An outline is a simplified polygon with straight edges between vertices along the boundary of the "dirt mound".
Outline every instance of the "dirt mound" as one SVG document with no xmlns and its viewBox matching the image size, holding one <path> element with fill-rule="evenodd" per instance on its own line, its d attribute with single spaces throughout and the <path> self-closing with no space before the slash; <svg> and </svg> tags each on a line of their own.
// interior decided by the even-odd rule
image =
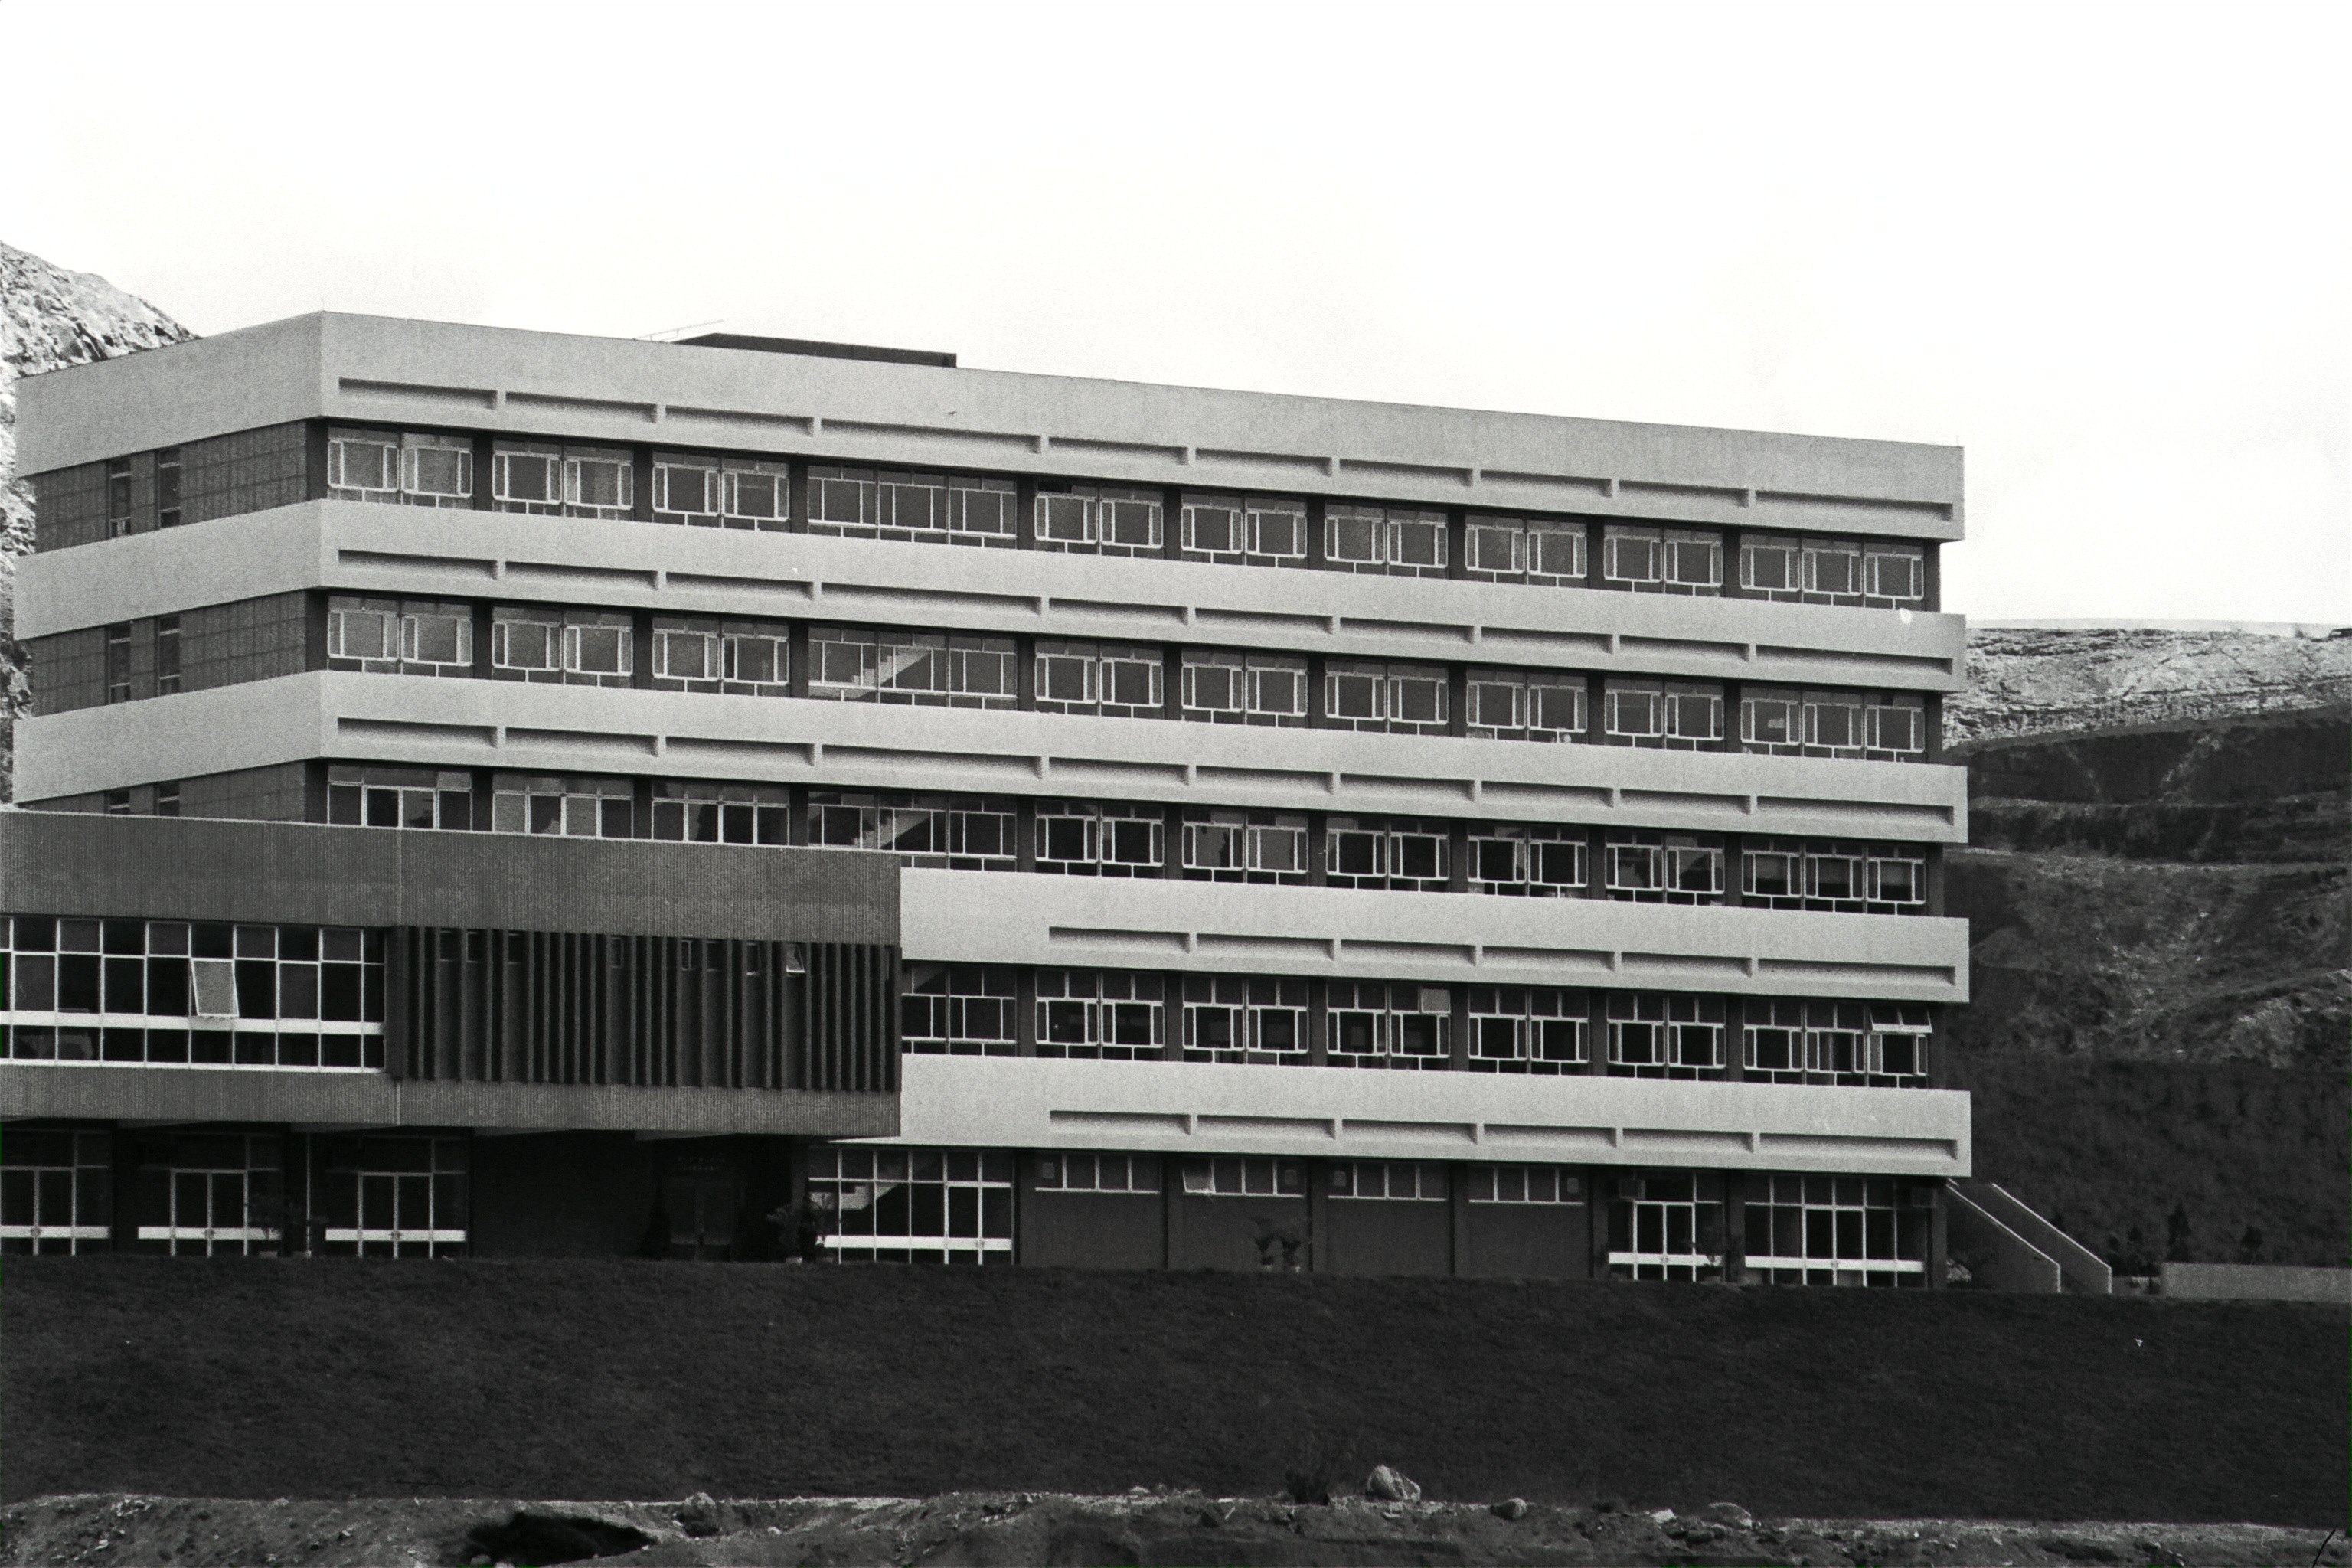
<svg viewBox="0 0 2352 1568">
<path fill-rule="evenodd" d="M 576 1525 L 582 1541 L 603 1540 L 617 1550 L 599 1556 L 534 1557 L 517 1561 L 619 1561 L 649 1568 L 950 1565 L 1299 1564 L 1535 1564 L 2193 1563 L 2210 1568 L 2283 1563 L 2352 1564 L 2352 1551 L 2340 1536 L 2323 1545 L 2319 1531 L 2232 1524 L 2005 1523 L 1941 1521 L 1755 1520 L 1725 1504 L 1693 1517 L 1612 1507 L 1532 1507 L 1512 1517 L 1481 1503 L 1374 1503 L 1351 1498 L 1324 1507 L 1191 1492 L 1144 1491 L 1116 1497 L 1029 1493 L 960 1493 L 931 1498 L 523 1505 L 477 1500 L 255 1501 L 93 1494 L 44 1499 L 0 1509 L 0 1564 L 69 1567 L 161 1563 L 187 1568 L 265 1563 L 319 1568 L 382 1568 L 480 1563 L 482 1533 L 518 1515 Z"/>
</svg>

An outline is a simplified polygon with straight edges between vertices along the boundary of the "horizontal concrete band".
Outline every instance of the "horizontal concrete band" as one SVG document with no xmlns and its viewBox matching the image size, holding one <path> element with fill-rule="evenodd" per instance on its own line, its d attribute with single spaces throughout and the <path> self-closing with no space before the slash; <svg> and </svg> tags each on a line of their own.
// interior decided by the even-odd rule
<svg viewBox="0 0 2352 1568">
<path fill-rule="evenodd" d="M 1188 722 L 313 671 L 273 679 L 19 721 L 16 731 L 17 798 L 32 801 L 316 758 L 901 789 L 1066 795 L 1186 805 L 1381 813 L 1956 843 L 1966 841 L 1966 772 L 1954 766 L 1305 730 L 1279 731 Z"/>
<path fill-rule="evenodd" d="M 909 1056 L 902 1061 L 901 1126 L 892 1142 L 903 1144 L 1685 1167 L 1965 1177 L 1970 1173 L 1969 1100 L 1966 1092 L 1664 1081 L 1587 1076 L 1540 1078 L 1328 1068 Z"/>
<path fill-rule="evenodd" d="M 0 812 L 0 913 L 381 926 L 406 925 L 723 939 L 894 944 L 898 939 L 898 868 L 894 858 L 845 851 L 773 850 L 759 855 L 728 852 L 726 847 L 472 834 L 404 832 L 290 824 L 16 811 Z"/>
<path fill-rule="evenodd" d="M 27 474 L 286 421 L 321 417 L 367 424 L 426 424 L 607 442 L 657 444 L 1229 489 L 1829 530 L 1941 540 L 1960 536 L 1961 453 L 1955 447 L 1440 408 L 789 355 L 317 313 L 25 380 L 20 395 L 20 469 Z"/>
<path fill-rule="evenodd" d="M 1647 904 L 1183 882 L 1012 876 L 911 869 L 902 872 L 902 954 L 908 961 L 1118 967 L 1463 983 L 1529 984 L 1948 1003 L 1968 1000 L 1969 924 L 1959 920 Z"/>
<path fill-rule="evenodd" d="M 1955 616 L 1701 597 L 1295 571 L 666 526 L 318 500 L 31 557 L 19 564 L 16 635 L 22 638 L 297 590 L 581 603 L 682 615 L 818 617 L 971 631 L 1237 647 L 1365 658 L 1437 659 L 1754 682 L 1954 691 L 1964 682 L 1965 623 Z"/>
<path fill-rule="evenodd" d="M 898 1100 L 892 1095 L 797 1090 L 751 1090 L 404 1081 L 379 1073 L 185 1068 L 99 1065 L 10 1063 L 0 1066 L 0 1117 L 222 1122 L 290 1122 L 329 1127 L 419 1127 L 525 1131 L 597 1130 L 706 1134 L 786 1134 L 816 1137 L 887 1137 L 898 1129 Z"/>
</svg>

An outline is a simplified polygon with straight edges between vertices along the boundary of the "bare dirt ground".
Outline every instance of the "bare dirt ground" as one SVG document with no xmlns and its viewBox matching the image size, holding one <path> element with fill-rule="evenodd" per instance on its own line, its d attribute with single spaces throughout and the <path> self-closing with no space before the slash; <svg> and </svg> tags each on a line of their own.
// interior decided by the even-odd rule
<svg viewBox="0 0 2352 1568">
<path fill-rule="evenodd" d="M 845 1499 L 568 1504 L 487 1500 L 241 1500 L 101 1494 L 43 1498 L 0 1509 L 0 1565 L 172 1564 L 173 1568 L 373 1568 L 589 1561 L 643 1565 L 825 1566 L 1141 1564 L 2161 1564 L 2190 1568 L 2352 1563 L 2343 1534 L 2257 1525 L 1752 1519 L 1736 1506 L 1717 1503 L 1692 1517 L 1622 1508 L 1339 1500 L 1328 1506 L 1140 1489 L 1116 1498 L 1031 1492 L 966 1492 L 925 1499 Z"/>
</svg>

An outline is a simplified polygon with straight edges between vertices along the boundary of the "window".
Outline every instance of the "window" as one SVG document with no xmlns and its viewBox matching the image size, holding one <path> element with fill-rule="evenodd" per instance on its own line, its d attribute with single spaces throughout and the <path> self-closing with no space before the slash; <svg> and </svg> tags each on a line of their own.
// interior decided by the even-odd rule
<svg viewBox="0 0 2352 1568">
<path fill-rule="evenodd" d="M 16 1127 L 0 1144 L 0 1255 L 53 1255 L 106 1251 L 111 1237 L 111 1182 L 110 1140 L 108 1134 Z"/>
<path fill-rule="evenodd" d="M 634 506 L 632 458 L 625 451 L 595 452 L 567 448 L 564 462 L 564 510 L 566 516 L 617 517 L 625 515 Z"/>
<path fill-rule="evenodd" d="M 1362 889 L 1425 891 L 1445 891 L 1450 879 L 1450 830 L 1446 823 L 1433 821 L 1331 816 L 1326 824 L 1326 878 L 1329 886 Z"/>
<path fill-rule="evenodd" d="M 1797 598 L 1802 595 L 1802 545 L 1798 539 L 1750 535 L 1742 538 L 1740 556 L 1740 585 L 1748 593 L 1771 597 Z"/>
<path fill-rule="evenodd" d="M 1703 1281 L 1721 1279 L 1726 1249 L 1720 1177 L 1713 1173 L 1675 1173 L 1617 1176 L 1611 1180 L 1612 1196 L 1607 1214 L 1607 1265 L 1612 1278 L 1660 1280 Z"/>
<path fill-rule="evenodd" d="M 1742 1211 L 1746 1267 L 1751 1277 L 1769 1283 L 1845 1286 L 1924 1286 L 1932 1204 L 1931 1191 L 1895 1178 L 1774 1174 L 1751 1179 Z"/>
<path fill-rule="evenodd" d="M 1327 986 L 1327 1060 L 1331 1066 L 1433 1069 L 1451 1067 L 1452 997 L 1447 987 L 1369 982 L 1332 981 Z"/>
<path fill-rule="evenodd" d="M 1328 564 L 1340 568 L 1387 572 L 1408 575 L 1444 576 L 1448 563 L 1448 534 L 1444 513 L 1332 503 L 1325 508 L 1325 556 Z"/>
<path fill-rule="evenodd" d="M 654 783 L 650 828 L 652 837 L 658 840 L 726 844 L 782 846 L 788 842 L 789 796 L 784 786 L 730 783 L 710 783 L 658 780 Z"/>
<path fill-rule="evenodd" d="M 1723 700 L 1720 689 L 1711 685 L 1664 681 L 1610 679 L 1604 684 L 1603 738 L 1612 743 L 1682 750 L 1714 749 L 1722 739 Z"/>
<path fill-rule="evenodd" d="M 551 515 L 561 510 L 562 494 L 562 447 L 522 445 L 500 442 L 494 445 L 492 459 L 492 499 L 497 510 Z"/>
<path fill-rule="evenodd" d="M 492 668 L 533 674 L 561 675 L 563 665 L 562 621 L 559 613 L 501 609 L 494 614 L 492 631 Z"/>
<path fill-rule="evenodd" d="M 501 773 L 493 775 L 492 831 L 548 836 L 626 838 L 634 836 L 634 790 L 627 779 Z"/>
<path fill-rule="evenodd" d="M 468 1238 L 467 1146 L 463 1138 L 370 1137 L 330 1140 L 324 1152 L 324 1168 L 317 1194 L 322 1250 L 326 1255 L 422 1258 L 462 1255 Z"/>
<path fill-rule="evenodd" d="M 1182 828 L 1182 868 L 1190 879 L 1303 885 L 1308 879 L 1307 819 L 1302 816 L 1234 811 L 1189 812 Z"/>
<path fill-rule="evenodd" d="M 409 504 L 446 507 L 471 507 L 474 493 L 473 448 L 469 437 L 407 433 L 402 438 L 402 500 Z"/>
<path fill-rule="evenodd" d="M 1181 668 L 1181 700 L 1184 718 L 1195 721 L 1297 726 L 1307 723 L 1307 665 L 1305 659 L 1281 656 L 1186 650 Z"/>
<path fill-rule="evenodd" d="M 1719 902 L 1724 889 L 1724 848 L 1714 837 L 1653 833 L 1611 834 L 1605 855 L 1605 891 L 1617 900 L 1691 904 Z"/>
<path fill-rule="evenodd" d="M 382 935 L 352 929 L 127 920 L 64 920 L 22 915 L 0 922 L 0 1038 L 13 1059 L 215 1067 L 379 1068 L 383 1066 L 383 950 Z"/>
<path fill-rule="evenodd" d="M 1587 577 L 1587 533 L 1582 524 L 1472 514 L 1465 527 L 1465 571 L 1473 579 L 1528 583 L 1541 585 L 1582 586 Z"/>
<path fill-rule="evenodd" d="M 908 865 L 956 869 L 1012 870 L 1016 868 L 1013 806 L 1008 799 L 943 795 L 860 794 L 819 790 L 810 794 L 809 841 L 811 846 L 879 850 L 899 854 Z"/>
<path fill-rule="evenodd" d="M 1464 1168 L 1463 1175 L 1469 1203 L 1569 1205 L 1583 1203 L 1581 1176 L 1551 1166 L 1533 1165 L 1471 1165 Z"/>
<path fill-rule="evenodd" d="M 1229 1156 L 1184 1161 L 1181 1170 L 1183 1191 L 1190 1195 L 1219 1197 L 1231 1196 L 1305 1196 L 1304 1167 L 1296 1162 Z"/>
<path fill-rule="evenodd" d="M 415 505 L 470 507 L 473 494 L 473 450 L 469 437 L 409 433 L 331 428 L 329 433 L 326 483 L 333 499 Z"/>
<path fill-rule="evenodd" d="M 1607 1001 L 1609 1069 L 1612 1075 L 1651 1078 L 1692 1079 L 1718 1075 L 1724 1068 L 1725 1006 L 1720 997 L 1615 993 Z"/>
<path fill-rule="evenodd" d="M 1333 661 L 1327 664 L 1326 689 L 1327 717 L 1332 727 L 1410 733 L 1444 733 L 1449 729 L 1448 675 L 1444 667 Z"/>
<path fill-rule="evenodd" d="M 1742 889 L 1744 901 L 1765 907 L 1879 913 L 1922 912 L 1925 906 L 1925 852 L 1896 845 L 1867 845 L 1854 842 L 1768 839 L 1753 842 L 1743 857 Z"/>
<path fill-rule="evenodd" d="M 930 473 L 816 467 L 809 474 L 810 531 L 814 532 L 950 543 L 1013 544 L 1014 487 L 1011 480 Z"/>
<path fill-rule="evenodd" d="M 1162 552 L 1162 501 L 1159 491 L 1094 486 L 1040 486 L 1034 506 L 1034 536 L 1043 548 L 1061 550 L 1076 549 L 1108 554 L 1157 554 Z"/>
<path fill-rule="evenodd" d="M 1748 1003 L 1744 1059 L 1751 1076 L 1772 1081 L 1828 1083 L 1868 1087 L 1920 1087 L 1927 1081 L 1932 1026 L 1928 1009 L 1917 1004 L 1772 1000 Z"/>
<path fill-rule="evenodd" d="M 1038 1156 L 1036 1186 L 1040 1191 L 1128 1194 L 1159 1194 L 1161 1190 L 1161 1159 L 1156 1154 L 1055 1152 Z"/>
<path fill-rule="evenodd" d="M 1466 732 L 1475 737 L 1562 742 L 1580 741 L 1586 738 L 1586 686 L 1583 678 L 1543 672 L 1502 671 L 1473 668 L 1465 679 Z"/>
<path fill-rule="evenodd" d="M 461 604 L 360 598 L 338 595 L 330 597 L 327 646 L 330 668 L 356 668 L 365 672 L 467 676 L 473 672 L 472 608 Z M 173 660 L 179 658 L 175 633 Z"/>
<path fill-rule="evenodd" d="M 1834 600 L 1859 596 L 1861 592 L 1861 555 L 1857 546 L 1843 541 L 1806 540 L 1802 553 L 1807 595 Z"/>
<path fill-rule="evenodd" d="M 634 665 L 633 618 L 625 613 L 497 606 L 492 613 L 491 665 L 494 677 L 618 687 L 629 685 Z"/>
<path fill-rule="evenodd" d="M 178 693 L 183 688 L 182 647 L 182 620 L 177 615 L 156 617 L 154 633 L 156 687 L 158 696 Z"/>
<path fill-rule="evenodd" d="M 1040 640 L 1035 652 L 1036 708 L 1043 711 L 1098 713 L 1108 716 L 1160 718 L 1163 714 L 1162 654 L 1156 648 L 1118 645 Z"/>
<path fill-rule="evenodd" d="M 1862 592 L 1865 605 L 1898 607 L 1925 599 L 1925 551 L 1920 547 L 1875 543 L 1866 546 L 1863 558 Z"/>
<path fill-rule="evenodd" d="M 467 830 L 476 826 L 471 775 L 465 772 L 392 765 L 333 763 L 329 766 L 327 819 L 330 824 L 397 828 Z"/>
<path fill-rule="evenodd" d="M 1165 874 L 1164 815 L 1160 807 L 1104 805 L 1076 801 L 1043 800 L 1037 805 L 1035 858 L 1037 871 L 1081 876 L 1150 877 Z"/>
<path fill-rule="evenodd" d="M 1305 1063 L 1307 1051 L 1307 984 L 1299 979 L 1191 974 L 1183 979 L 1183 1057 L 1186 1061 L 1276 1064 Z"/>
<path fill-rule="evenodd" d="M 1755 687 L 1743 694 L 1741 721 L 1743 749 L 1771 753 L 1903 761 L 1924 760 L 1926 737 L 1925 699 L 1903 693 L 1865 693 Z"/>
<path fill-rule="evenodd" d="M 134 695 L 132 682 L 132 630 L 131 623 L 113 623 L 105 628 L 105 700 L 108 704 L 131 700 Z"/>
<path fill-rule="evenodd" d="M 1591 1003 L 1584 992 L 1550 987 L 1472 986 L 1469 993 L 1469 1067 L 1474 1071 L 1552 1075 L 1580 1068 L 1587 1059 L 1586 1035 Z"/>
<path fill-rule="evenodd" d="M 808 1200 L 825 1219 L 820 1244 L 838 1262 L 923 1262 L 972 1265 L 1010 1264 L 1013 1247 L 1013 1155 L 1005 1151 L 819 1147 L 809 1151 Z"/>
<path fill-rule="evenodd" d="M 1605 586 L 1641 592 L 1708 595 L 1719 595 L 1721 586 L 1722 546 L 1720 535 L 1709 531 L 1611 524 L 1604 527 L 1602 578 Z"/>
<path fill-rule="evenodd" d="M 400 489 L 401 449 L 397 435 L 337 429 L 331 431 L 327 457 L 327 484 L 331 493 L 346 492 L 341 499 L 394 500 Z"/>
<path fill-rule="evenodd" d="M 903 1049 L 913 1054 L 1017 1055 L 1015 979 L 1012 971 L 980 967 L 914 965 L 900 994 L 900 1031 Z"/>
<path fill-rule="evenodd" d="M 279 1229 L 268 1223 L 282 1188 L 278 1138 L 265 1136 L 184 1134 L 155 1140 L 139 1161 L 143 1174 L 161 1179 L 164 1224 L 138 1226 L 135 1237 L 141 1251 L 176 1256 L 258 1255 L 278 1249 Z"/>
<path fill-rule="evenodd" d="M 1329 1195 L 1336 1200 L 1444 1202 L 1449 1197 L 1446 1170 L 1443 1164 L 1432 1162 L 1371 1161 L 1337 1161 L 1328 1165 Z"/>
<path fill-rule="evenodd" d="M 653 459 L 651 511 L 654 521 L 679 525 L 743 529 L 780 529 L 789 517 L 789 478 L 784 464 L 736 458 L 720 458 L 657 452 Z"/>
<path fill-rule="evenodd" d="M 1467 846 L 1469 887 L 1473 892 L 1510 896 L 1579 897 L 1585 895 L 1590 882 L 1586 830 L 1546 825 L 1481 825 L 1471 833 Z"/>
<path fill-rule="evenodd" d="M 161 448 L 156 454 L 155 473 L 155 497 L 157 510 L 157 528 L 178 527 L 184 520 L 182 502 L 182 485 L 183 467 L 180 447 Z"/>
<path fill-rule="evenodd" d="M 789 694 L 789 632 L 782 624 L 656 617 L 652 626 L 655 689 L 750 695 L 782 696 Z"/>
<path fill-rule="evenodd" d="M 1013 708 L 1017 701 L 1013 639 L 902 632 L 871 632 L 821 626 L 810 631 L 809 695 L 815 698 L 967 707 Z"/>
<path fill-rule="evenodd" d="M 1258 497 L 1186 495 L 1182 499 L 1181 549 L 1188 556 L 1265 565 L 1303 562 L 1306 552 L 1307 512 L 1303 502 Z"/>
<path fill-rule="evenodd" d="M 1038 1056 L 1073 1058 L 1143 1060 L 1161 1058 L 1164 1043 L 1164 980 L 1157 973 L 1118 971 L 1040 970 L 1037 973 L 1036 1029 Z"/>
<path fill-rule="evenodd" d="M 1660 591 L 1664 578 L 1663 545 L 1660 530 L 1610 525 L 1603 530 L 1602 574 L 1604 583 L 1612 586 Z"/>
</svg>

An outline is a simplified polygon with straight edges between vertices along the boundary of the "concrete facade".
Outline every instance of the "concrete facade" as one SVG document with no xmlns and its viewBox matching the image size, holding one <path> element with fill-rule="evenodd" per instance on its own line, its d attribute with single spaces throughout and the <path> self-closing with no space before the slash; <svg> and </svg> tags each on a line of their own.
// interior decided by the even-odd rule
<svg viewBox="0 0 2352 1568">
<path fill-rule="evenodd" d="M 320 314 L 27 380 L 19 454 L 38 491 L 42 550 L 19 571 L 16 625 L 57 700 L 16 728 L 20 814 L 0 819 L 9 1249 L 568 1253 L 1590 1278 L 1759 1279 L 1924 1285 L 1940 1278 L 1944 1184 L 1970 1173 L 1967 1096 L 1936 1087 L 1937 1010 L 1968 999 L 1966 929 L 1940 917 L 1940 851 L 1967 838 L 1965 778 L 1938 761 L 1937 703 L 1964 680 L 1965 625 L 1938 607 L 1937 547 L 1961 535 L 1961 458 L 1947 448 L 1096 382 L 740 347 L 695 348 Z M 1198 670 L 1249 670 L 1249 699 L 1197 696 Z M 860 647 L 866 687 L 818 664 Z M 740 637 L 769 662 L 734 686 Z"/>
</svg>

